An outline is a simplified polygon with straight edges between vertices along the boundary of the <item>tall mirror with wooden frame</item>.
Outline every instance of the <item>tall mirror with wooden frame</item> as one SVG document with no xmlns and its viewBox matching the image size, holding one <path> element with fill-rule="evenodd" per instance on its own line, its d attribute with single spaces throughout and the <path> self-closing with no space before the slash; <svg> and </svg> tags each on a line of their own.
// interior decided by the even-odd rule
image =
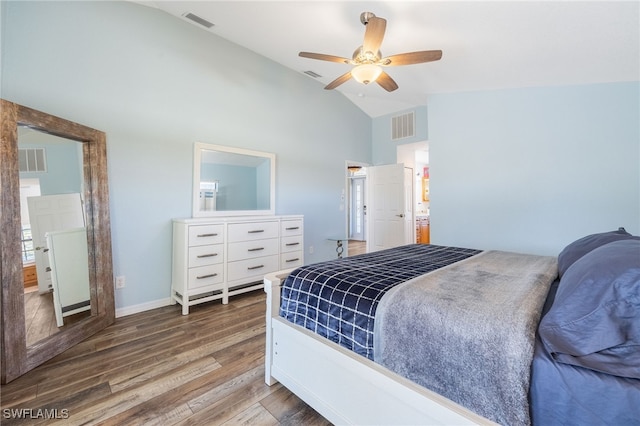
<svg viewBox="0 0 640 426">
<path fill-rule="evenodd" d="M 5 100 L 0 100 L 0 230 L 0 271 L 2 286 L 0 295 L 1 347 L 1 381 L 4 385 L 113 323 L 115 316 L 105 134 L 100 131 Z M 18 141 L 26 131 L 50 136 L 49 155 L 50 169 L 46 169 L 49 181 L 43 186 L 50 190 L 56 155 L 61 152 L 71 153 L 70 167 L 62 166 L 66 175 L 75 169 L 78 176 L 77 182 L 60 184 L 66 188 L 52 192 L 64 192 L 50 197 L 62 199 L 61 205 L 72 199 L 77 207 L 76 222 L 68 223 L 61 229 L 40 232 L 47 243 L 36 242 L 36 237 L 31 235 L 31 229 L 25 231 L 24 194 L 21 190 L 21 178 L 24 174 L 24 166 L 34 160 L 36 164 L 46 156 L 37 149 L 22 149 Z M 53 324 L 54 333 L 33 339 L 28 338 L 25 317 L 30 316 L 25 310 L 25 280 L 31 280 L 24 265 L 29 256 L 28 251 L 49 252 L 45 257 L 56 265 L 47 266 L 47 272 L 58 272 L 53 279 L 53 285 L 36 287 L 36 291 L 57 301 L 56 314 L 57 324 Z M 66 305 L 60 304 L 61 294 L 68 294 L 64 284 L 71 281 L 84 283 L 79 302 L 71 301 Z M 29 197 L 29 206 L 34 199 L 49 201 L 49 197 Z M 69 314 L 78 315 L 77 320 L 69 321 Z M 55 236 L 56 256 L 52 255 Z M 33 247 L 27 247 L 26 241 L 33 242 Z M 46 277 L 38 276 L 38 280 L 43 281 Z"/>
</svg>

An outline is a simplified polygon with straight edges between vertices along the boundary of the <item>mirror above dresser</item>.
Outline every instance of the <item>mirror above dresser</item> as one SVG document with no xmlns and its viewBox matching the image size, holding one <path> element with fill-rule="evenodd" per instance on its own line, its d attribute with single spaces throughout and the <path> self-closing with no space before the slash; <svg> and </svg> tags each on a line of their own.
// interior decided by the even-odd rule
<svg viewBox="0 0 640 426">
<path fill-rule="evenodd" d="M 304 262 L 304 219 L 302 215 L 275 215 L 275 154 L 244 149 L 203 143 L 195 143 L 194 155 L 193 208 L 192 218 L 173 219 L 173 244 L 171 300 L 182 305 L 182 314 L 187 315 L 191 306 L 220 299 L 223 304 L 228 303 L 229 297 L 250 291 L 263 289 L 264 275 L 301 266 Z"/>
<path fill-rule="evenodd" d="M 244 215 L 273 215 L 275 211 L 275 154 L 196 142 L 194 152 L 193 217 L 231 216 Z"/>
</svg>

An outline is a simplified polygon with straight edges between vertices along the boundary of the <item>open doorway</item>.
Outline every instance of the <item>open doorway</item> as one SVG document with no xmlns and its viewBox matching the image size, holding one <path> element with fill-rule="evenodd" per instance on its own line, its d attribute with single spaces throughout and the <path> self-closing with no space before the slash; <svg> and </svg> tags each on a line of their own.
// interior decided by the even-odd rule
<svg viewBox="0 0 640 426">
<path fill-rule="evenodd" d="M 430 178 L 429 167 L 429 145 L 427 141 L 401 145 L 397 145 L 397 163 L 403 163 L 409 167 L 413 168 L 415 181 L 414 184 L 414 208 L 416 220 L 416 242 L 424 244 L 430 243 L 430 208 L 429 185 Z"/>
<path fill-rule="evenodd" d="M 367 231 L 367 207 L 366 196 L 367 168 L 368 164 L 352 161 L 346 161 L 347 210 L 347 234 L 348 238 L 347 251 L 348 256 L 366 253 Z"/>
<path fill-rule="evenodd" d="M 415 241 L 414 187 L 413 176 L 413 169 L 402 164 L 392 164 L 377 166 L 347 162 L 346 167 L 346 195 L 343 199 L 343 207 L 346 207 L 346 222 L 347 256 L 369 252 L 411 243 Z"/>
</svg>

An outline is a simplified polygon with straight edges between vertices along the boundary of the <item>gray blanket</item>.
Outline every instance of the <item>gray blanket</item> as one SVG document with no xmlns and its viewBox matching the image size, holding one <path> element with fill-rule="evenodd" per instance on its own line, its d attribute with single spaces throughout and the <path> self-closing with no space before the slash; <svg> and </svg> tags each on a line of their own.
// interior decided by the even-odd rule
<svg viewBox="0 0 640 426">
<path fill-rule="evenodd" d="M 536 331 L 544 301 L 551 283 L 557 276 L 556 258 L 495 251 L 486 251 L 476 256 L 411 280 L 394 288 L 383 297 L 378 306 L 375 319 L 374 360 L 391 370 L 462 405 L 483 416 L 504 425 L 530 425 L 528 398 L 530 374 Z"/>
</svg>

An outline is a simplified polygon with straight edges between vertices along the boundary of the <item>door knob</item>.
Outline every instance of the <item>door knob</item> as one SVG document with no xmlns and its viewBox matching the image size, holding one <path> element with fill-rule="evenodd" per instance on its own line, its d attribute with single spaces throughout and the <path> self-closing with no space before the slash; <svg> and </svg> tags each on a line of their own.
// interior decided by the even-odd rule
<svg viewBox="0 0 640 426">
<path fill-rule="evenodd" d="M 403 214 L 399 214 L 395 216 L 402 218 L 403 218 L 406 216 Z"/>
</svg>

